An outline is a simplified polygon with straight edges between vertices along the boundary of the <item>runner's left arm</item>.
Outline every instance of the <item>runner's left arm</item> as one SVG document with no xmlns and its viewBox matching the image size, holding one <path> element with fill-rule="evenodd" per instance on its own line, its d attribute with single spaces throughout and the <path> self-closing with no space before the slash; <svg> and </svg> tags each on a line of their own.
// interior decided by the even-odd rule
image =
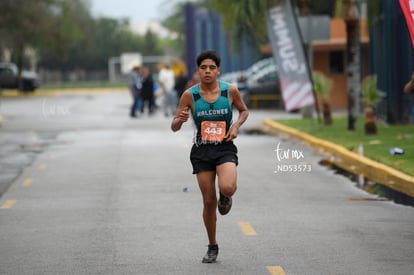
<svg viewBox="0 0 414 275">
<path fill-rule="evenodd" d="M 232 85 L 230 85 L 230 92 L 231 104 L 238 110 L 239 114 L 237 120 L 231 126 L 229 130 L 224 138 L 225 141 L 230 141 L 238 137 L 238 131 L 242 124 L 247 120 L 249 113 L 248 109 L 242 98 L 240 93 L 236 86 Z"/>
</svg>

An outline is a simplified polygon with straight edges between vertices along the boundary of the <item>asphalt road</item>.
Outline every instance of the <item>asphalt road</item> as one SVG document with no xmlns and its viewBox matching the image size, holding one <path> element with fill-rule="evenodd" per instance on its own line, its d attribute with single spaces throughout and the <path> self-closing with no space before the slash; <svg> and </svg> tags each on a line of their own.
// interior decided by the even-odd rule
<svg viewBox="0 0 414 275">
<path fill-rule="evenodd" d="M 320 165 L 321 156 L 300 143 L 274 136 L 254 134 L 265 117 L 278 118 L 289 116 L 280 111 L 253 111 L 237 141 L 240 161 L 238 187 L 232 210 L 228 215 L 218 217 L 218 238 L 220 253 L 217 264 L 202 264 L 201 259 L 207 248 L 207 240 L 201 216 L 202 207 L 201 196 L 191 171 L 189 156 L 193 131 L 189 123 L 177 134 L 169 130 L 170 119 L 159 114 L 133 119 L 128 117 L 130 98 L 128 93 L 115 93 L 64 95 L 51 97 L 3 98 L 0 107 L 2 119 L 0 130 L 0 192 L 0 274 L 294 274 L 405 274 L 414 274 L 414 208 L 378 199 L 358 189 L 346 178 Z"/>
</svg>

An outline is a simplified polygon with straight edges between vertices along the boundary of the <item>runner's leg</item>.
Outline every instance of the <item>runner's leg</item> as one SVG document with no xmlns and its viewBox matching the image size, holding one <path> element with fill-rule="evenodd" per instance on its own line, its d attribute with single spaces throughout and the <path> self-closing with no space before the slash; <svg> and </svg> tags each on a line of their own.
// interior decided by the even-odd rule
<svg viewBox="0 0 414 275">
<path fill-rule="evenodd" d="M 221 164 L 216 167 L 218 179 L 218 183 L 219 189 L 222 194 L 227 197 L 231 197 L 236 191 L 237 187 L 237 171 L 236 164 L 232 162 L 226 162 L 222 164 Z"/>
<path fill-rule="evenodd" d="M 204 207 L 203 210 L 203 217 L 204 223 L 208 236 L 209 244 L 217 244 L 216 237 L 216 225 L 217 215 L 216 217 L 217 199 L 215 185 L 215 178 L 216 176 L 215 171 L 203 171 L 198 173 L 197 174 L 197 178 L 200 190 L 202 194 Z"/>
</svg>

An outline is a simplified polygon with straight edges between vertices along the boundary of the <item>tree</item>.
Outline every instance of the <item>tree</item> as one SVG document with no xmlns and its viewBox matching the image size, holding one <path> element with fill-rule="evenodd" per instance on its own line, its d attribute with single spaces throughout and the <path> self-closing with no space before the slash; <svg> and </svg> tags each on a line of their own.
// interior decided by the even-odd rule
<svg viewBox="0 0 414 275">
<path fill-rule="evenodd" d="M 326 125 L 330 125 L 332 124 L 332 120 L 330 104 L 330 96 L 329 98 L 331 87 L 332 89 L 332 82 L 333 81 L 328 78 L 322 73 L 318 71 L 314 71 L 313 74 L 313 88 L 316 94 L 321 101 L 322 103 L 322 109 L 324 124 Z"/>
<path fill-rule="evenodd" d="M 203 0 L 204 5 L 222 15 L 225 28 L 236 34 L 236 38 L 240 39 L 247 34 L 256 39 L 260 45 L 268 42 L 266 22 L 266 14 L 268 10 L 280 2 L 282 0 L 263 0 L 259 1 L 243 0 L 228 0 L 224 1 L 220 0 Z M 331 0 L 294 0 L 299 10 L 299 15 L 306 15 L 310 13 L 317 14 L 333 14 L 335 3 Z"/>
<path fill-rule="evenodd" d="M 104 17 L 94 19 L 90 18 L 85 24 L 82 30 L 82 34 L 78 40 L 69 41 L 61 47 L 57 47 L 53 44 L 49 47 L 41 49 L 41 65 L 45 68 L 64 71 L 73 70 L 83 70 L 106 71 L 108 64 L 108 58 L 118 56 L 124 52 L 141 52 L 145 47 L 146 41 L 144 37 L 132 32 L 130 28 L 129 21 L 125 19 L 115 19 Z M 150 51 L 145 54 L 159 53 L 158 39 L 154 38 L 157 46 L 147 47 Z M 64 59 L 61 55 L 60 51 L 64 51 Z"/>
<path fill-rule="evenodd" d="M 170 14 L 162 21 L 162 25 L 170 31 L 175 37 L 174 39 L 170 39 L 163 42 L 165 47 L 169 48 L 173 48 L 178 56 L 184 57 L 185 41 L 185 25 L 184 27 L 185 21 L 184 8 L 186 4 L 185 2 L 178 2 L 172 9 Z M 199 6 L 200 2 L 195 3 L 195 5 Z"/>
<path fill-rule="evenodd" d="M 77 44 L 81 44 L 90 37 L 92 31 L 93 21 L 90 14 L 87 0 L 54 0 L 53 4 L 49 6 L 51 13 L 48 19 L 50 27 L 46 30 L 46 34 L 40 46 L 41 51 L 43 56 L 52 55 L 58 64 L 63 70 L 69 67 L 68 64 L 72 62 L 72 54 Z"/>
<path fill-rule="evenodd" d="M 0 9 L 2 13 L 0 17 L 0 24 L 1 48 L 10 50 L 16 58 L 19 70 L 18 75 L 18 81 L 21 82 L 21 75 L 23 64 L 24 52 L 27 47 L 35 47 L 41 43 L 46 34 L 45 30 L 48 30 L 48 19 L 51 15 L 51 11 L 48 7 L 56 1 L 52 0 L 34 0 L 30 1 L 20 0 L 2 0 L 0 3 Z"/>
<path fill-rule="evenodd" d="M 147 30 L 144 37 L 144 42 L 141 49 L 141 53 L 144 55 L 159 55 L 163 53 L 159 47 L 160 43 L 159 42 L 159 38 L 155 33 L 150 30 Z"/>
<path fill-rule="evenodd" d="M 148 32 L 145 36 L 134 33 L 131 29 L 128 19 L 93 18 L 90 11 L 91 0 L 1 0 L 0 5 L 1 14 L 0 19 L 0 55 L 5 48 L 12 52 L 12 59 L 21 70 L 23 68 L 24 54 L 27 49 L 33 49 L 39 62 L 38 66 L 48 70 L 59 70 L 64 73 L 76 70 L 85 71 L 90 70 L 106 72 L 109 58 L 119 56 L 123 52 L 141 52 L 148 55 L 160 55 L 164 50 L 166 42 L 152 32 Z"/>
<path fill-rule="evenodd" d="M 41 59 L 45 56 L 54 56 L 61 66 L 71 61 L 70 56 L 75 44 L 79 42 L 86 37 L 91 25 L 91 17 L 89 11 L 89 4 L 88 0 L 33 0 L 29 1 L 21 0 L 2 0 L 0 3 L 0 10 L 5 11 L 0 18 L 0 34 L 2 38 L 2 48 L 10 50 L 19 68 L 19 79 L 21 79 L 21 70 L 23 69 L 24 53 L 27 49 L 33 49 L 36 54 Z"/>
<path fill-rule="evenodd" d="M 364 108 L 365 116 L 365 134 L 369 135 L 373 135 L 377 134 L 377 128 L 375 120 L 375 113 L 374 108 L 376 104 L 381 98 L 378 93 L 377 88 L 377 75 L 371 75 L 366 77 L 362 83 L 362 97 L 365 109 Z"/>
<path fill-rule="evenodd" d="M 252 0 L 229 0 L 225 1 L 217 0 L 205 0 L 207 6 L 221 14 L 225 28 L 232 31 L 236 36 L 236 38 L 241 39 L 246 35 L 255 38 L 259 44 L 267 43 L 268 41 L 267 31 L 265 18 L 268 10 L 279 2 L 281 0 L 250 1 Z"/>
<path fill-rule="evenodd" d="M 360 103 L 359 99 L 360 93 L 360 71 L 359 48 L 359 16 L 355 0 L 344 0 L 345 8 L 344 6 L 345 11 L 344 18 L 346 24 L 347 42 L 346 47 L 347 69 L 346 69 L 348 80 L 347 82 L 348 86 L 348 130 L 354 131 L 356 128 L 356 121 L 359 114 Z"/>
</svg>

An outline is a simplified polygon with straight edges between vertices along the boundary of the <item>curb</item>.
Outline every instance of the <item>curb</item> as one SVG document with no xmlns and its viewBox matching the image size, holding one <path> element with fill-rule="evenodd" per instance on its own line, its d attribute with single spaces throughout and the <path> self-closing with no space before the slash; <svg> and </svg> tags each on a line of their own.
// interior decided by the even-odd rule
<svg viewBox="0 0 414 275">
<path fill-rule="evenodd" d="M 328 141 L 323 140 L 278 123 L 270 119 L 264 119 L 265 132 L 290 136 L 300 140 L 317 149 L 321 150 L 329 156 L 328 161 L 333 164 L 349 172 L 362 175 L 371 181 L 382 184 L 392 189 L 400 192 L 412 197 L 414 197 L 414 178 L 395 169 L 362 156 L 350 151 L 343 147 Z"/>
</svg>

